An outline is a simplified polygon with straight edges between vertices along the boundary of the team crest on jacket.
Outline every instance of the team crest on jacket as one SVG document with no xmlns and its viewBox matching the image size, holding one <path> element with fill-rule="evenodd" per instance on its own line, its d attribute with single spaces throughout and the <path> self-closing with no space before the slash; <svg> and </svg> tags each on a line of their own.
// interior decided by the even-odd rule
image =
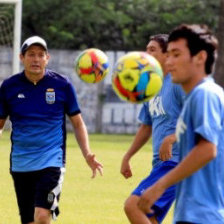
<svg viewBox="0 0 224 224">
<path fill-rule="evenodd" d="M 45 97 L 47 104 L 54 104 L 55 102 L 55 93 L 54 89 L 50 88 L 49 87 L 46 91 Z"/>
</svg>

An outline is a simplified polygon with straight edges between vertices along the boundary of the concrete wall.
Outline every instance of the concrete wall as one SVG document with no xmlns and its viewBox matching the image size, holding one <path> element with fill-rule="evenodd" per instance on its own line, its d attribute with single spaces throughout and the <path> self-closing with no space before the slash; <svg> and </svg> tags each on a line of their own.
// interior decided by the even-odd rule
<svg viewBox="0 0 224 224">
<path fill-rule="evenodd" d="M 104 52 L 108 55 L 110 63 L 110 73 L 108 74 L 103 82 L 96 84 L 87 84 L 80 80 L 74 71 L 74 62 L 80 51 L 62 50 L 56 50 L 52 49 L 49 50 L 51 57 L 48 68 L 68 76 L 74 85 L 77 93 L 80 106 L 82 111 L 82 115 L 85 122 L 90 133 L 98 132 L 107 133 L 135 133 L 139 125 L 137 117 L 141 106 L 121 101 L 114 93 L 111 86 L 111 75 L 113 66 L 117 59 L 126 52 L 114 52 L 110 51 Z M 0 81 L 11 75 L 11 61 L 12 55 L 9 49 L 0 47 Z M 67 128 L 71 131 L 71 127 L 68 122 Z"/>
</svg>

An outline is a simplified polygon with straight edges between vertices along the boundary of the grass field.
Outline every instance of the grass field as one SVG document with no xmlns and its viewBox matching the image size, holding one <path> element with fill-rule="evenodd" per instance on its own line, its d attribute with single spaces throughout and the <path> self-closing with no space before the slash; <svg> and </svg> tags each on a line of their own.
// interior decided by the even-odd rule
<svg viewBox="0 0 224 224">
<path fill-rule="evenodd" d="M 128 197 L 130 193 L 137 185 L 142 178 L 146 176 L 151 168 L 151 159 L 152 153 L 150 144 L 148 144 L 137 154 L 133 158 L 131 162 L 134 174 L 132 178 L 125 180 L 120 174 L 120 163 L 123 155 L 130 145 L 133 138 L 133 135 L 102 135 L 94 134 L 90 135 L 90 144 L 92 149 L 97 156 L 98 160 L 102 162 L 104 166 L 104 177 L 98 176 L 94 179 L 91 179 L 91 171 L 86 164 L 83 158 L 75 140 L 72 134 L 68 134 L 67 147 L 67 160 L 65 180 L 63 186 L 60 204 L 61 215 L 57 218 L 56 224 L 127 224 L 129 223 L 124 214 L 123 209 L 124 200 Z M 0 148 L 1 168 L 0 177 L 1 181 L 0 208 L 0 224 L 18 224 L 20 223 L 13 185 L 9 171 L 9 161 L 10 147 L 9 132 L 4 132 L 0 140 Z M 172 209 L 163 223 L 168 224 L 172 223 Z"/>
</svg>

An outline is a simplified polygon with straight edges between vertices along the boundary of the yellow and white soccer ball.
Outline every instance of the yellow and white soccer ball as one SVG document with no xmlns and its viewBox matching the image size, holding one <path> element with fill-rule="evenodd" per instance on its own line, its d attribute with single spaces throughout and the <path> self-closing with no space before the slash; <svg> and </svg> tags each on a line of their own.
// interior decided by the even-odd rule
<svg viewBox="0 0 224 224">
<path fill-rule="evenodd" d="M 91 49 L 87 49 L 80 53 L 75 62 L 75 70 L 77 74 L 81 80 L 87 83 L 97 83 L 103 80 L 108 73 L 109 71 L 109 61 L 107 55 L 102 51 L 98 49 L 94 48 L 89 48 Z"/>
<path fill-rule="evenodd" d="M 134 51 L 127 54 L 118 59 L 113 72 L 112 81 L 112 85 L 115 92 L 121 99 L 133 103 L 140 103 L 145 102 L 149 100 L 157 94 L 160 90 L 162 86 L 163 80 L 163 72 L 159 62 L 152 56 L 151 56 L 145 52 Z"/>
</svg>

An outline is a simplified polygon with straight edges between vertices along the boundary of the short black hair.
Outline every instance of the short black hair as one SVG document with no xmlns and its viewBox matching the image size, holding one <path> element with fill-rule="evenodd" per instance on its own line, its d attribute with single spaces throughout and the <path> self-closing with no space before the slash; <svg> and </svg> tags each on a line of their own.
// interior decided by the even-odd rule
<svg viewBox="0 0 224 224">
<path fill-rule="evenodd" d="M 205 63 L 205 70 L 206 74 L 210 74 L 212 72 L 214 63 L 216 59 L 217 50 L 218 46 L 218 41 L 217 39 L 212 33 L 207 26 L 207 25 L 194 24 L 190 25 L 186 24 L 182 24 L 174 29 L 170 34 L 168 39 L 168 43 L 173 41 L 177 41 L 179 39 L 185 39 L 190 52 L 191 56 L 195 56 L 198 53 L 203 50 L 207 52 L 207 59 Z"/>
<path fill-rule="evenodd" d="M 167 52 L 168 38 L 168 34 L 159 34 L 151 36 L 150 35 L 149 41 L 155 41 L 159 43 L 157 44 L 159 44 L 161 48 L 163 53 Z"/>
</svg>

